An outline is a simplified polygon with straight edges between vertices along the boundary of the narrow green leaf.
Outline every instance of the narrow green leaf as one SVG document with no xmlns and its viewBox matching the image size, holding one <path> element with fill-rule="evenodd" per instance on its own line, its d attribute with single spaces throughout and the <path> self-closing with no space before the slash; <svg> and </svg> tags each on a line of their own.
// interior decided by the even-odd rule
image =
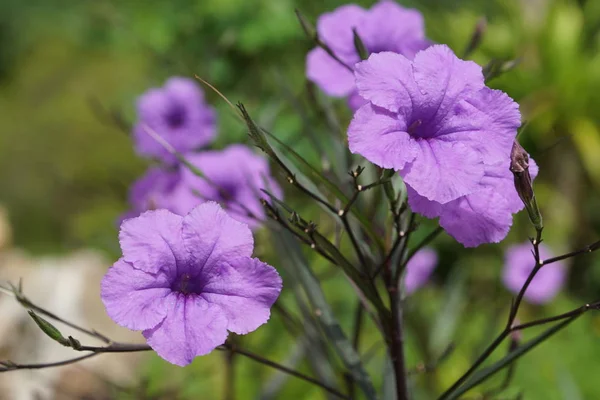
<svg viewBox="0 0 600 400">
<path fill-rule="evenodd" d="M 457 399 L 471 389 L 485 381 L 490 377 L 509 365 L 528 352 L 567 326 L 580 316 L 582 315 L 580 314 L 568 319 L 546 330 L 541 334 L 523 345 L 518 347 L 503 358 L 490 366 L 480 370 L 472 375 L 466 382 L 447 398 L 447 400 L 453 400 Z"/>
<path fill-rule="evenodd" d="M 361 362 L 359 355 L 353 347 L 350 341 L 345 335 L 325 297 L 319 282 L 308 265 L 295 239 L 287 232 L 273 232 L 273 240 L 278 244 L 277 248 L 287 260 L 294 264 L 295 270 L 300 281 L 314 310 L 314 314 L 331 342 L 338 355 L 368 400 L 377 400 L 377 395 L 375 389 L 368 375 Z"/>
<path fill-rule="evenodd" d="M 71 344 L 70 340 L 64 337 L 61 333 L 56 327 L 46 320 L 39 316 L 33 311 L 29 309 L 28 313 L 41 330 L 48 336 L 55 341 L 65 346 L 70 346 Z"/>
<path fill-rule="evenodd" d="M 369 53 L 367 49 L 362 40 L 357 32 L 356 28 L 353 28 L 353 39 L 355 48 L 361 59 L 361 60 L 365 60 L 369 57 Z"/>
</svg>

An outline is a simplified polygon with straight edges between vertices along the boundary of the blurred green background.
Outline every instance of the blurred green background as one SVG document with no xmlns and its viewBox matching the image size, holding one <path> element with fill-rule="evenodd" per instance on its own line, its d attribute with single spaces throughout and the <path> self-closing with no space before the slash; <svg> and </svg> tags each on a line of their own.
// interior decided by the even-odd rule
<svg viewBox="0 0 600 400">
<path fill-rule="evenodd" d="M 345 3 L 339 0 L 178 0 L 158 2 L 127 1 L 1 0 L 0 5 L 0 202 L 9 209 L 15 244 L 37 254 L 60 253 L 85 246 L 105 250 L 112 258 L 119 255 L 116 220 L 126 209 L 127 189 L 148 164 L 135 156 L 129 137 L 113 123 L 107 113 L 121 113 L 129 124 L 134 120 L 134 100 L 147 88 L 160 86 L 171 75 L 204 77 L 233 101 L 242 101 L 260 122 L 311 159 L 311 149 L 289 99 L 305 95 L 304 59 L 312 44 L 306 39 L 295 18 L 295 7 L 314 22 L 319 14 Z M 428 36 L 434 41 L 447 44 L 459 54 L 465 49 L 477 21 L 484 15 L 488 22 L 483 42 L 471 58 L 483 65 L 493 58 L 521 59 L 519 66 L 489 84 L 504 90 L 519 102 L 528 124 L 520 141 L 542 168 L 535 187 L 546 225 L 545 239 L 557 254 L 579 247 L 598 239 L 600 217 L 600 0 L 407 0 L 400 3 L 423 11 Z M 454 342 L 458 348 L 435 372 L 416 378 L 425 399 L 446 387 L 468 367 L 470 362 L 501 327 L 511 298 L 500 282 L 503 248 L 510 243 L 524 242 L 532 232 L 525 215 L 516 216 L 513 230 L 503 244 L 465 250 L 445 235 L 434 243 L 441 257 L 434 283 L 409 299 L 409 315 L 419 322 L 409 331 L 409 366 L 424 360 L 423 343 L 435 343 L 428 351 L 439 352 L 444 343 Z M 600 318 L 588 315 L 519 362 L 509 396 L 523 391 L 525 399 L 600 399 L 600 384 L 596 377 L 600 361 Z M 140 372 L 148 381 L 148 395 L 175 388 L 166 398 L 220 398 L 223 388 L 222 353 L 199 358 L 186 370 L 171 366 L 154 356 Z M 568 286 L 549 306 L 523 308 L 522 319 L 557 314 L 600 298 L 600 259 L 586 255 L 571 262 Z M 272 358 L 285 361 L 294 342 L 276 317 L 267 326 L 242 340 L 245 346 Z M 255 399 L 273 371 L 239 358 L 237 392 L 239 399 Z M 207 91 L 208 101 L 218 109 L 220 132 L 217 147 L 233 142 L 247 142 L 245 131 L 218 95 Z M 325 283 L 326 292 L 345 328 L 351 325 L 355 299 L 339 275 Z M 277 399 L 322 399 L 320 392 L 297 380 L 289 379 Z M 381 364 L 377 356 L 369 366 L 376 382 L 380 382 Z M 373 329 L 363 337 L 365 350 L 379 339 Z M 262 242 L 258 250 L 270 257 L 269 243 Z M 315 261 L 316 270 L 328 268 L 320 261 Z M 373 1 L 358 1 L 367 8 Z"/>
</svg>

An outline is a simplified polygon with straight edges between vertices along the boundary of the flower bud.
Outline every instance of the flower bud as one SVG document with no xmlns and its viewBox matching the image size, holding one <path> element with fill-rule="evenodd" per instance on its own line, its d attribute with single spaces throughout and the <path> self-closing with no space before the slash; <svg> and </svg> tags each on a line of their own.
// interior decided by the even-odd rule
<svg viewBox="0 0 600 400">
<path fill-rule="evenodd" d="M 515 188 L 520 198 L 523 202 L 527 210 L 530 219 L 536 230 L 540 231 L 543 227 L 542 217 L 538 207 L 532 185 L 532 181 L 529 171 L 529 156 L 520 144 L 515 139 L 511 152 L 511 158 L 510 169 L 514 177 Z"/>
</svg>

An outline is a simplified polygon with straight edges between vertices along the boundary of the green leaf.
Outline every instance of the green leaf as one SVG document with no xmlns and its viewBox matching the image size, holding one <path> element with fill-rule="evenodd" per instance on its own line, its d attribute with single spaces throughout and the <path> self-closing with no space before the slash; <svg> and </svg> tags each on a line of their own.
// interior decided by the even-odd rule
<svg viewBox="0 0 600 400">
<path fill-rule="evenodd" d="M 49 322 L 36 314 L 33 310 L 29 310 L 28 313 L 41 330 L 48 336 L 55 341 L 65 346 L 70 347 L 71 343 L 69 339 L 65 338 L 57 328 Z"/>
<path fill-rule="evenodd" d="M 480 370 L 474 374 L 460 387 L 446 398 L 448 400 L 453 400 L 457 399 L 471 389 L 485 381 L 490 377 L 509 365 L 528 352 L 567 326 L 580 316 L 582 315 L 579 314 L 568 319 L 546 330 L 541 334 L 523 345 L 518 347 L 503 358 L 490 366 Z"/>
<path fill-rule="evenodd" d="M 374 386 L 363 365 L 358 354 L 344 333 L 325 297 L 319 282 L 308 265 L 296 240 L 287 232 L 277 232 L 273 231 L 273 240 L 279 244 L 275 247 L 281 252 L 283 257 L 291 262 L 314 310 L 314 314 L 338 355 L 353 378 L 368 400 L 377 400 L 377 395 Z"/>
</svg>

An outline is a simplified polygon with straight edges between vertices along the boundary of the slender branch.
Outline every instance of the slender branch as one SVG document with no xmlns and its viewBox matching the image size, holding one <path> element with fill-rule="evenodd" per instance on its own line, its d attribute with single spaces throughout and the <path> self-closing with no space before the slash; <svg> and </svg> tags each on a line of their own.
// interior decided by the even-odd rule
<svg viewBox="0 0 600 400">
<path fill-rule="evenodd" d="M 263 364 L 313 384 L 320 387 L 338 398 L 349 400 L 349 397 L 335 389 L 316 379 L 297 371 L 262 357 L 258 355 L 234 346 L 228 343 L 226 343 L 216 349 L 222 350 L 227 350 L 239 354 Z"/>
<path fill-rule="evenodd" d="M 600 249 L 600 241 L 597 241 L 579 250 L 568 253 L 542 261 L 542 265 L 546 265 L 550 264 L 579 255 L 593 252 Z"/>
<path fill-rule="evenodd" d="M 80 361 L 94 357 L 99 355 L 101 353 L 92 353 L 70 359 L 56 362 L 49 363 L 29 364 L 19 364 L 8 361 L 0 362 L 0 373 L 26 369 L 30 370 L 33 369 L 41 369 L 59 367 L 67 365 L 76 363 Z"/>
<path fill-rule="evenodd" d="M 361 332 L 364 319 L 364 311 L 363 304 L 359 301 L 356 307 L 353 329 L 352 344 L 354 349 L 359 352 Z M 348 374 L 348 391 L 350 399 L 354 399 L 355 395 L 355 391 L 356 387 L 352 375 Z"/>
<path fill-rule="evenodd" d="M 111 343 L 111 340 L 106 336 L 94 330 L 89 330 L 68 321 L 45 309 L 33 303 L 26 297 L 22 291 L 21 284 L 17 287 L 11 285 L 11 288 L 0 286 L 0 289 L 6 293 L 12 295 L 24 308 L 32 310 L 38 313 L 61 323 L 87 335 L 98 339 L 107 344 Z"/>
<path fill-rule="evenodd" d="M 426 246 L 432 241 L 442 232 L 443 232 L 443 227 L 439 226 L 436 228 L 430 233 L 420 242 L 409 252 L 406 261 L 407 264 L 413 256 L 420 250 L 424 247 Z"/>
<path fill-rule="evenodd" d="M 529 275 L 511 306 L 507 323 L 503 330 L 475 361 L 467 371 L 449 388 L 440 396 L 439 400 L 444 400 L 464 383 L 473 372 L 478 369 L 481 364 L 487 360 L 487 359 L 504 340 L 510 334 L 517 314 L 524 295 L 527 289 L 539 270 L 541 269 L 539 246 L 542 240 L 542 229 L 536 230 L 536 238 L 532 239 L 533 253 L 535 261 L 535 265 Z"/>
</svg>

